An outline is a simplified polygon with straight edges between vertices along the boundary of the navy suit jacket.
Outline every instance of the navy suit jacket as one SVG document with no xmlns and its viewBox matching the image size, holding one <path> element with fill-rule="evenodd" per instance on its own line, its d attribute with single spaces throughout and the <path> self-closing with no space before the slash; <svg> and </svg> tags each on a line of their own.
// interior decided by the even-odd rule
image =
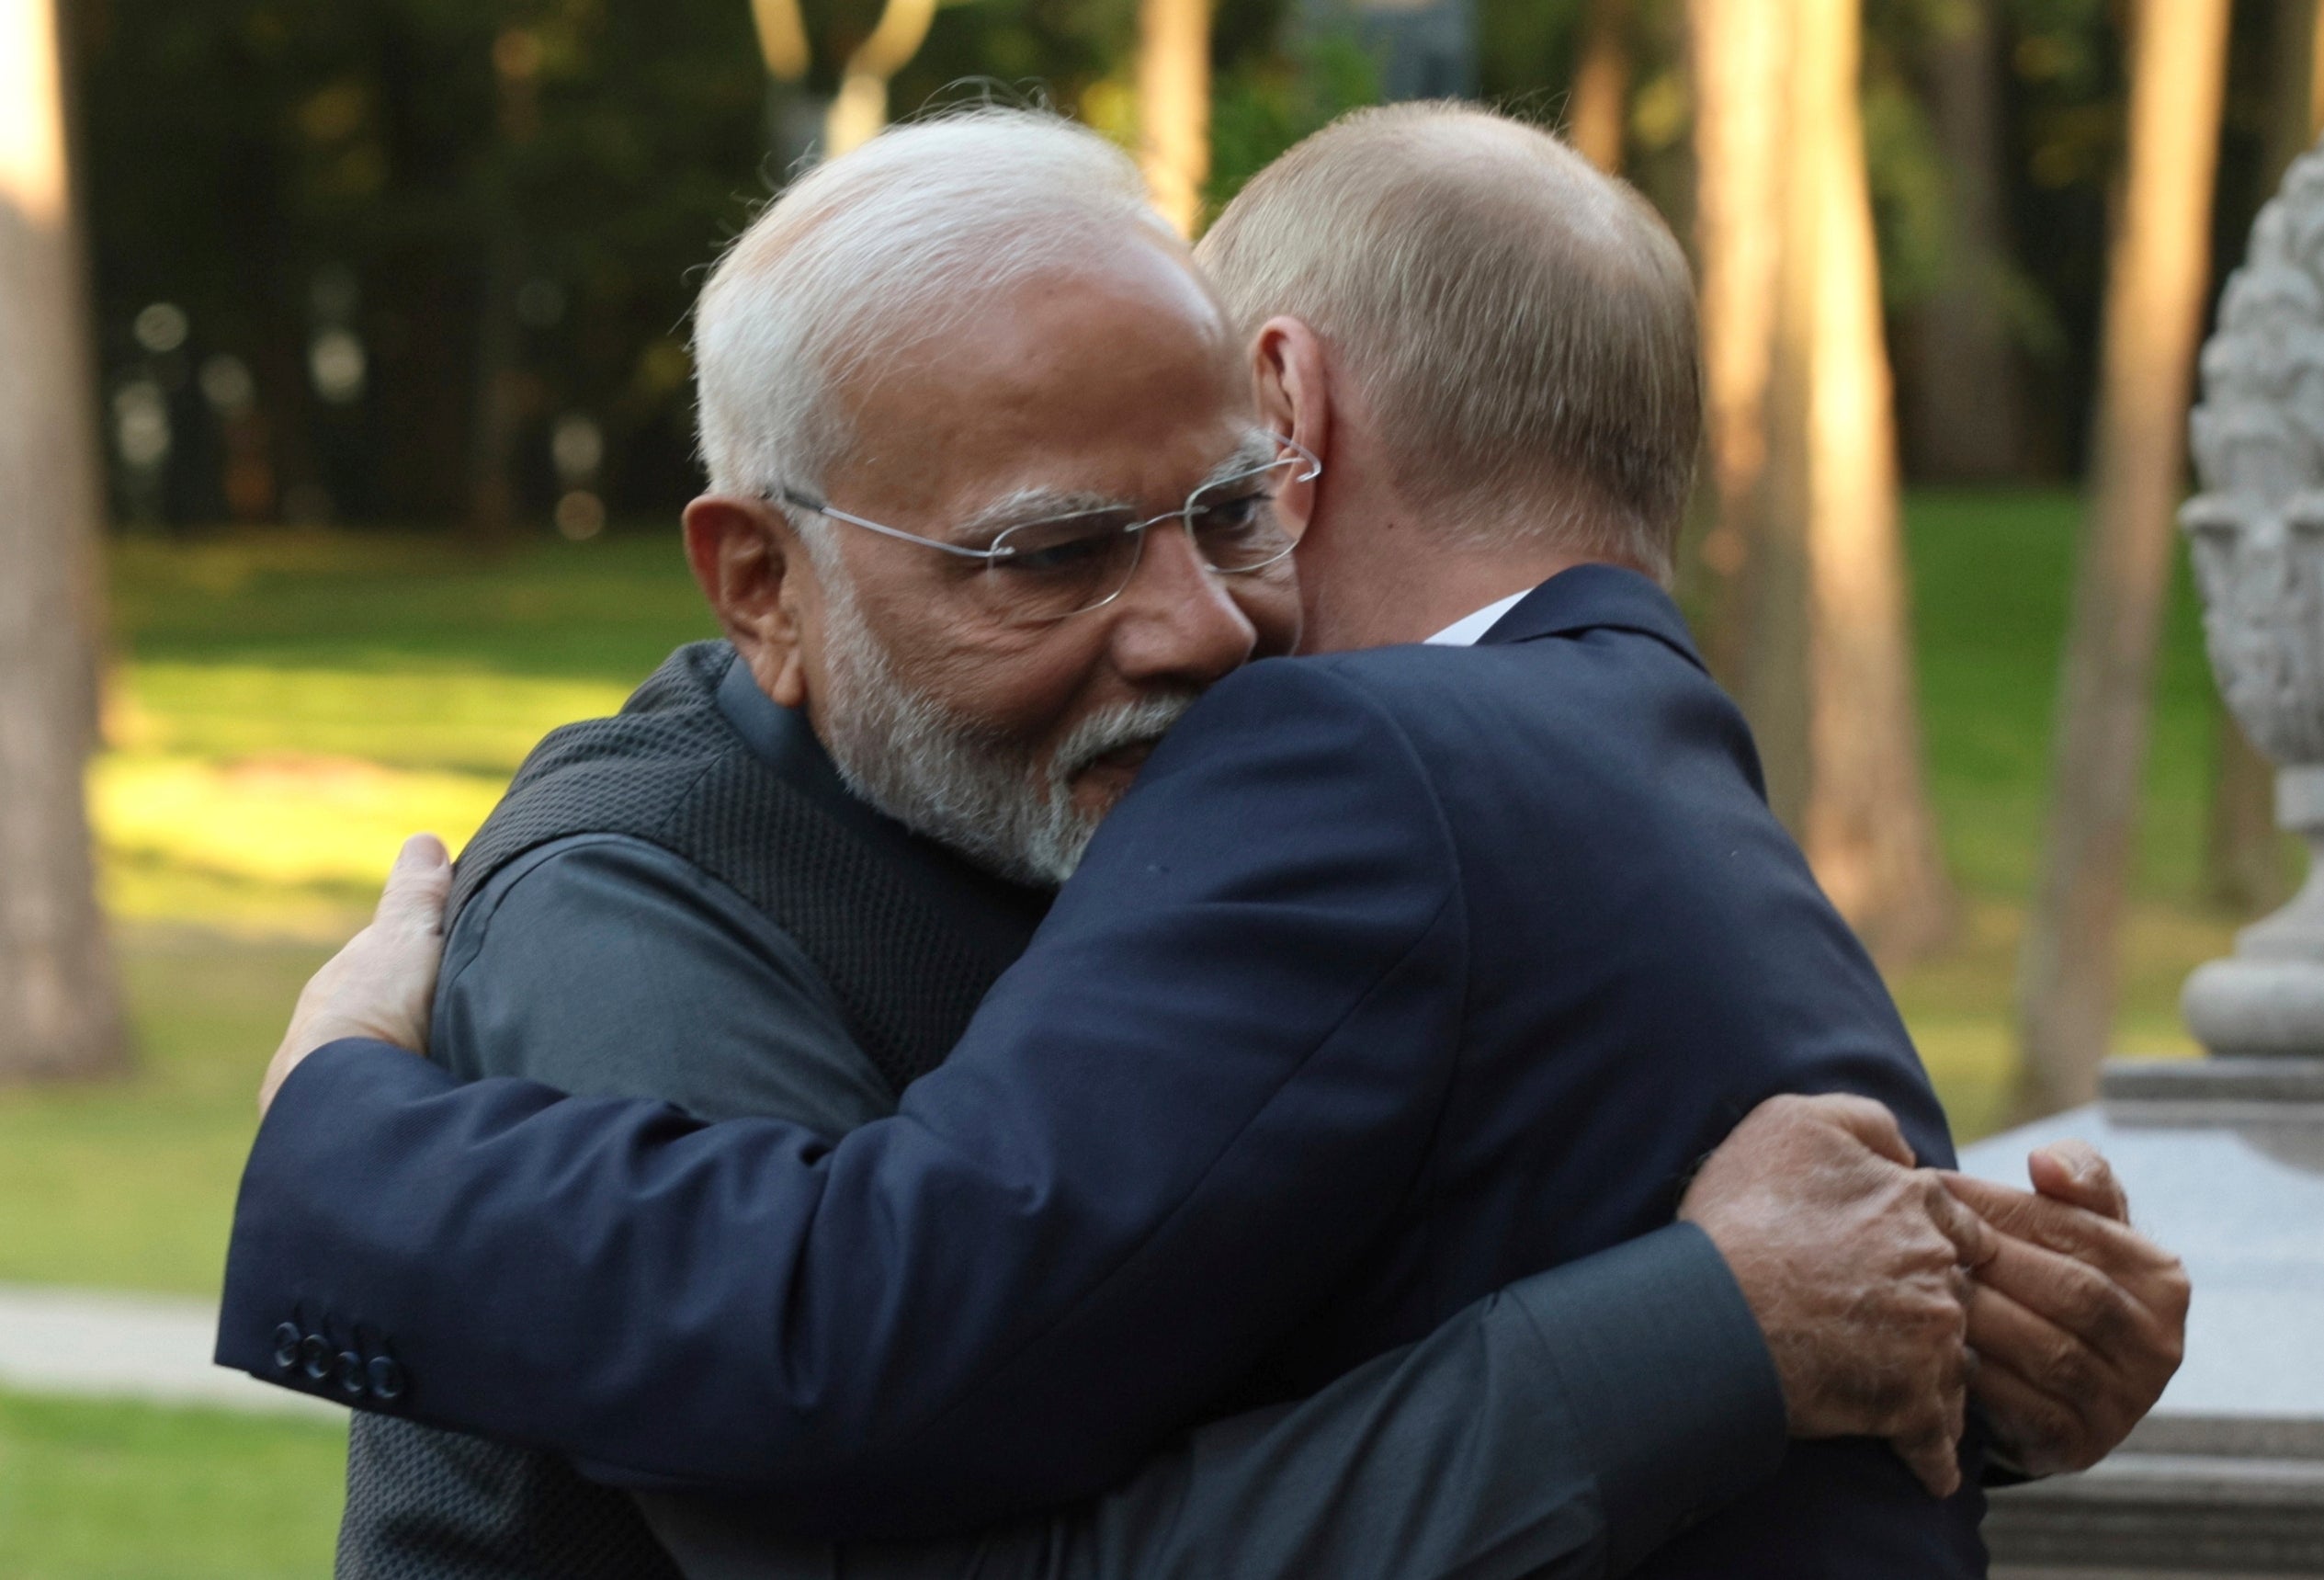
<svg viewBox="0 0 2324 1580">
<path fill-rule="evenodd" d="M 365 1327 L 402 1359 L 410 1413 L 436 1424 L 561 1446 L 609 1479 L 754 1490 L 800 1525 L 844 1532 L 972 1521 L 1101 1488 L 1175 1429 L 1232 1405 L 1307 1391 L 1525 1273 L 1585 1256 L 1667 1223 L 1691 1168 L 1759 1100 L 1779 1091 L 1853 1090 L 1887 1102 L 1926 1163 L 1952 1160 L 1941 1113 L 1880 979 L 1765 806 L 1745 724 L 1701 668 L 1675 608 L 1644 578 L 1592 565 L 1545 583 L 1474 649 L 1406 647 L 1257 664 L 1218 685 L 1153 756 L 1018 965 L 1001 980 L 947 1063 L 908 1091 L 898 1114 L 833 1142 L 772 1120 L 704 1125 L 652 1103 L 582 1101 L 520 1081 L 470 1085 L 379 1045 L 335 1044 L 287 1082 L 253 1152 L 231 1257 L 220 1358 L 266 1374 L 275 1327 L 293 1310 Z M 1797 1447 L 1776 1482 L 1649 1562 L 1652 1574 L 1957 1575 L 1982 1573 L 1975 1492 L 1940 1506 L 1878 1444 Z"/>
</svg>

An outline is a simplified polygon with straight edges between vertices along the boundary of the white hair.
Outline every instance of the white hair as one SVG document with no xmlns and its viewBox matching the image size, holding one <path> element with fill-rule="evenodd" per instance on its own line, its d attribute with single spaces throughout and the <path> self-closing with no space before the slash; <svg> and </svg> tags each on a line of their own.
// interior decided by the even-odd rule
<svg viewBox="0 0 2324 1580">
<path fill-rule="evenodd" d="M 1097 133 L 1046 111 L 983 107 L 893 128 L 801 177 L 757 217 L 717 264 L 696 305 L 694 344 L 700 443 L 713 492 L 762 494 L 785 486 L 814 491 L 852 439 L 833 393 L 856 376 L 874 371 L 1026 278 L 1060 267 L 1143 226 L 1170 236 L 1128 155 Z"/>
</svg>

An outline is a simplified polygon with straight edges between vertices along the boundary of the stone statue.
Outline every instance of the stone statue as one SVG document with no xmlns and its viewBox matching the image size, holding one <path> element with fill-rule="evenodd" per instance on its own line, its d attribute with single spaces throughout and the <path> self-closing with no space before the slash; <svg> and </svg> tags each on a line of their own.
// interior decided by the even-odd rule
<svg viewBox="0 0 2324 1580">
<path fill-rule="evenodd" d="M 2198 968 L 2184 990 L 2185 1020 L 2210 1057 L 2108 1061 L 2098 1102 L 1967 1147 L 1967 1172 L 2020 1184 L 2028 1150 L 2069 1136 L 2087 1138 L 2111 1157 L 2148 1233 L 2182 1256 L 2194 1286 L 2185 1362 L 2150 1416 L 2112 1457 L 2090 1472 L 1995 1492 L 1986 1529 L 1996 1580 L 2191 1580 L 2197 1576 L 2324 1580 L 2324 859 L 2312 860 L 2307 884 L 2285 909 L 2243 931 L 2233 956 Z M 2208 654 L 2225 699 L 2257 745 L 2279 767 L 2278 818 L 2324 858 L 2324 148 L 2297 161 L 2256 224 L 2245 265 L 2227 286 L 2217 330 L 2202 355 L 2203 403 L 2193 417 L 2193 449 L 2204 489 L 2181 513 L 2205 606 Z"/>
<path fill-rule="evenodd" d="M 2307 840 L 2312 854 L 2307 882 L 2284 908 L 2242 932 L 2234 956 L 2198 968 L 2185 986 L 2182 1009 L 2189 1029 L 2216 1056 L 2324 1055 L 2324 151 L 2298 159 L 2255 226 L 2246 264 L 2231 278 L 2222 300 L 2219 326 L 2202 355 L 2203 402 L 2192 417 L 2193 449 L 2203 489 L 2181 512 L 2203 601 L 2209 658 L 2225 699 L 2254 744 L 2278 766 L 2278 821 Z"/>
</svg>

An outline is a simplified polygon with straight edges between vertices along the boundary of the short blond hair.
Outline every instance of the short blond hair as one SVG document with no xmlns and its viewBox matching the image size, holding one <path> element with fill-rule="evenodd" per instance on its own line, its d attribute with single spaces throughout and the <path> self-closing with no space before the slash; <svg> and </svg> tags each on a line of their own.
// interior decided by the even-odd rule
<svg viewBox="0 0 2324 1580">
<path fill-rule="evenodd" d="M 1700 444 L 1702 392 L 1694 290 L 1684 254 L 1651 205 L 1547 131 L 1468 106 L 1430 103 L 1358 110 L 1306 139 L 1252 180 L 1202 240 L 1196 257 L 1245 333 L 1277 314 L 1305 321 L 1325 342 L 1377 421 L 1400 489 L 1470 537 L 1545 536 L 1668 576 Z"/>
</svg>

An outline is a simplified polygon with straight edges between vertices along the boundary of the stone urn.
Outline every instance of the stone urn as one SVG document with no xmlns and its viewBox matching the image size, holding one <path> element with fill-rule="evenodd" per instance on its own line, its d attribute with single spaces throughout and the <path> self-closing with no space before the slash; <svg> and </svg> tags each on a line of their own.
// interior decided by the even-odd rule
<svg viewBox="0 0 2324 1580">
<path fill-rule="evenodd" d="M 2248 261 L 2228 285 L 2217 330 L 2202 355 L 2204 401 L 2192 418 L 2193 450 L 2203 490 L 2181 512 L 2203 601 L 2208 655 L 2225 699 L 2252 742 L 2278 767 L 2277 806 L 2280 824 L 2306 839 L 2312 854 L 2307 883 L 2284 909 L 2242 932 L 2234 956 L 2202 966 L 2187 982 L 2182 1006 L 2191 1033 L 2216 1056 L 2324 1056 L 2324 158 L 2313 153 L 2297 162 L 2254 228 Z"/>
<path fill-rule="evenodd" d="M 2184 1258 L 2194 1287 L 2185 1361 L 2151 1417 L 2115 1455 L 2090 1472 L 1995 1493 L 1986 1529 L 1997 1580 L 2184 1580 L 2193 1576 L 2324 1576 L 2324 152 L 2298 160 L 2256 224 L 2246 263 L 2227 287 L 2217 330 L 2202 356 L 2203 394 L 2191 436 L 2202 492 L 2181 513 L 2205 607 L 2208 654 L 2225 699 L 2255 744 L 2278 766 L 2278 819 L 2310 844 L 2310 877 L 2288 906 L 2241 932 L 2233 956 L 2199 967 L 2183 990 L 2184 1018 L 2208 1058 L 2108 1062 L 2097 1102 L 1966 1149 L 1966 1170 L 2023 1187 L 2028 1149 L 2069 1135 L 2092 1140 L 2115 1163 L 2141 1229 Z"/>
</svg>

